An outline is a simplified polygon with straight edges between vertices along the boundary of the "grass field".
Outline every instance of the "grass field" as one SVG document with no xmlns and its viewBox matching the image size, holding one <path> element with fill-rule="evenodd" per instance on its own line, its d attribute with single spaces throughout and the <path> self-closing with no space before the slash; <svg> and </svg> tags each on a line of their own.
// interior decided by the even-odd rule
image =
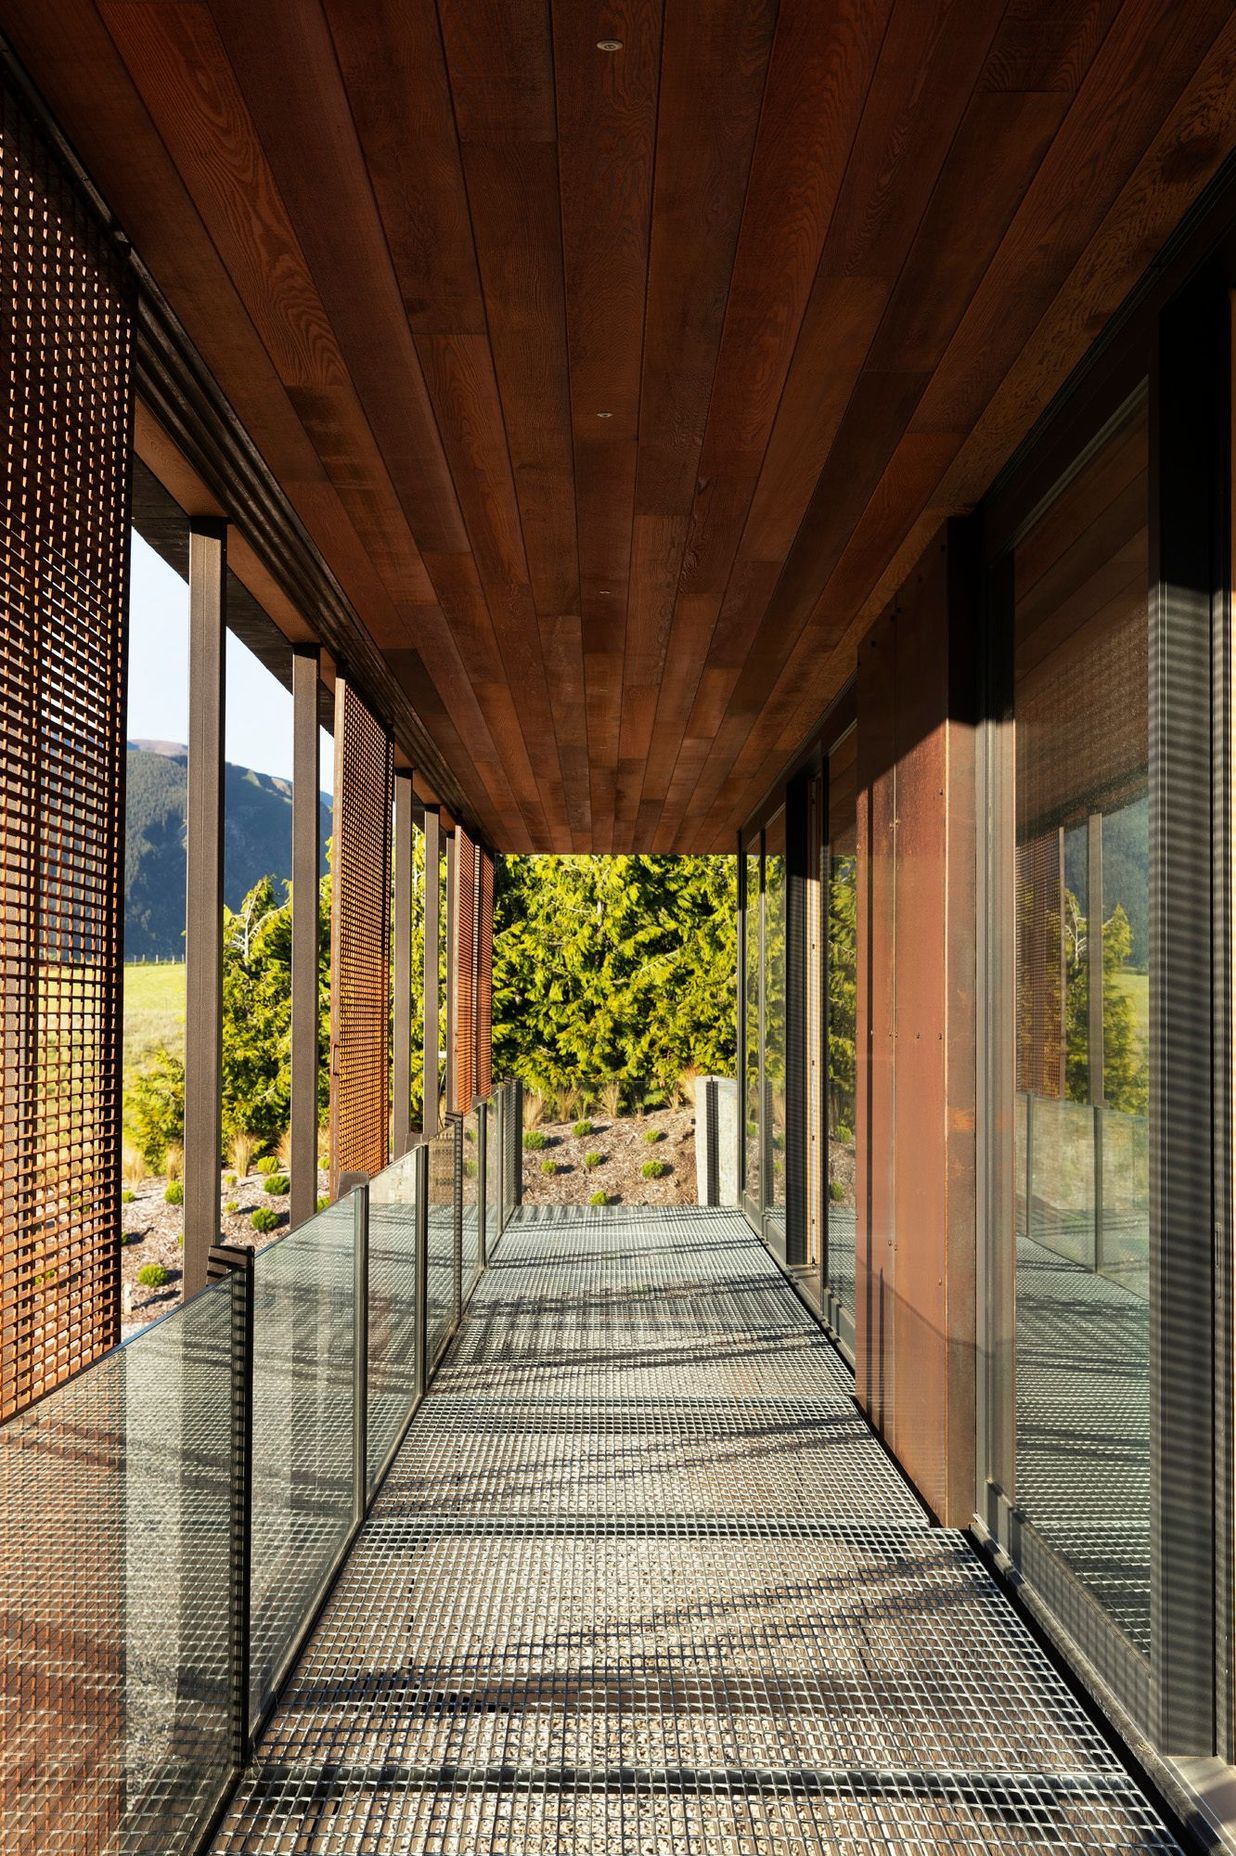
<svg viewBox="0 0 1236 1856">
<path fill-rule="evenodd" d="M 144 1053 L 161 1044 L 173 1051 L 183 1051 L 185 1012 L 185 968 L 183 963 L 150 964 L 127 963 L 124 970 L 124 1066 L 127 1071 Z"/>
</svg>

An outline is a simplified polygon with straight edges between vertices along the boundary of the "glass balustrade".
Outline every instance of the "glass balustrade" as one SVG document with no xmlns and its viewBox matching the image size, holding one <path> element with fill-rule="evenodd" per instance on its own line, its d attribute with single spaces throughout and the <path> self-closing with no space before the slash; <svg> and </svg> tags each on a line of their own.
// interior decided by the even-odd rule
<svg viewBox="0 0 1236 1856">
<path fill-rule="evenodd" d="M 231 1786 L 249 1734 L 259 1731 L 416 1406 L 422 1358 L 429 1376 L 459 1317 L 461 1260 L 472 1284 L 479 1274 L 482 1207 L 489 1241 L 495 1244 L 514 1204 L 520 1092 L 506 1084 L 478 1111 L 252 1256 L 236 1249 L 223 1278 L 0 1428 L 0 1570 L 4 1594 L 4 1698 L 11 1732 L 0 1777 L 0 1808 L 24 1850 L 74 1846 L 109 1856 L 175 1856 L 195 1850 Z M 481 1171 L 482 1117 L 493 1137 Z M 460 1206 L 469 1207 L 462 1247 Z"/>
</svg>

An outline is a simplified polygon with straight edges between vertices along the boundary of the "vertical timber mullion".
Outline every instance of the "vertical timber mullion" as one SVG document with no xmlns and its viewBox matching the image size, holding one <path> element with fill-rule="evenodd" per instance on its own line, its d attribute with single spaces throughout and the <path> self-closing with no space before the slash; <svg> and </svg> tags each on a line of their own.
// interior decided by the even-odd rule
<svg viewBox="0 0 1236 1856">
<path fill-rule="evenodd" d="M 292 938 L 291 959 L 291 1176 L 290 1223 L 295 1226 L 314 1214 L 317 1199 L 318 1031 L 320 765 L 319 748 L 319 653 L 317 647 L 296 647 L 293 652 Z"/>
<path fill-rule="evenodd" d="M 394 776 L 393 1029 L 392 1087 L 393 1105 L 392 1142 L 394 1156 L 404 1155 L 411 1143 L 411 1052 L 413 979 L 412 966 L 412 926 L 414 834 L 413 777 L 411 771 L 399 769 Z"/>
<path fill-rule="evenodd" d="M 186 828 L 186 1018 L 184 1139 L 184 1293 L 187 1298 L 206 1285 L 209 1248 L 219 1239 L 221 1146 L 223 827 L 226 626 L 226 523 L 212 518 L 194 518 L 189 525 L 189 729 Z"/>
</svg>

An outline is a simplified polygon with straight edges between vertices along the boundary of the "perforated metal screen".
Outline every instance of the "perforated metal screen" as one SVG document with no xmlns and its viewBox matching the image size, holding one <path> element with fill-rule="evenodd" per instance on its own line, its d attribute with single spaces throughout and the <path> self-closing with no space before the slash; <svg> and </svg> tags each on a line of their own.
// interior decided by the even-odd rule
<svg viewBox="0 0 1236 1856">
<path fill-rule="evenodd" d="M 335 769 L 332 882 L 331 1073 L 331 1171 L 333 1188 L 344 1171 L 378 1172 L 388 1163 L 390 1142 L 390 1092 L 389 1069 L 391 828 L 393 797 L 393 761 L 390 737 L 350 684 L 340 678 L 336 692 Z"/>
<path fill-rule="evenodd" d="M 131 365 L 131 293 L 120 256 L 14 97 L 0 89 L 0 375 L 6 404 L 0 544 L 4 608 L 0 639 L 0 1197 L 0 1417 L 7 1417 L 105 1351 L 118 1339 L 124 617 L 127 573 L 127 482 Z"/>
</svg>

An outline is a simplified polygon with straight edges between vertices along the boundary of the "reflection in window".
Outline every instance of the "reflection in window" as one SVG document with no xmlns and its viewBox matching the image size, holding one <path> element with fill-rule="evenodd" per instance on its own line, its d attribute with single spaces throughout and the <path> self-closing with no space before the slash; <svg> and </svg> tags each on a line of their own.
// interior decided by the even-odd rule
<svg viewBox="0 0 1236 1856">
<path fill-rule="evenodd" d="M 765 1178 L 764 1201 L 772 1230 L 785 1245 L 786 1165 L 786 903 L 785 814 L 783 809 L 766 828 L 764 874 L 764 1114 L 763 1118 Z"/>
<path fill-rule="evenodd" d="M 827 958 L 828 1278 L 831 1289 L 851 1318 L 854 1311 L 855 1256 L 857 917 L 856 767 L 857 730 L 852 729 L 828 756 Z"/>
<path fill-rule="evenodd" d="M 1140 402 L 1048 507 L 1015 552 L 1016 873 L 1016 1491 L 1026 1515 L 1140 1649 L 1149 1648 L 1148 1205 L 1149 994 L 1147 445 L 1144 405 Z"/>
<path fill-rule="evenodd" d="M 761 1201 L 760 1134 L 760 945 L 761 900 L 759 834 L 746 850 L 745 951 L 745 1061 L 744 1100 L 745 1150 L 745 1191 L 753 1206 L 758 1208 Z"/>
</svg>

